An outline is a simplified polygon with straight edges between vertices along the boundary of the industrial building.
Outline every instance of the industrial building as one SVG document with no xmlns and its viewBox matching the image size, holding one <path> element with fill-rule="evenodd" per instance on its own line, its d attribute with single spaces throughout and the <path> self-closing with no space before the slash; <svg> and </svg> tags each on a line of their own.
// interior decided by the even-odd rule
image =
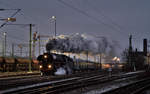
<svg viewBox="0 0 150 94">
<path fill-rule="evenodd" d="M 136 47 L 136 49 L 133 49 L 132 44 L 132 35 L 130 35 L 129 40 L 129 46 L 127 58 L 127 62 L 126 66 L 125 66 L 128 71 L 133 71 L 140 70 L 144 69 L 147 62 L 147 52 L 148 54 L 147 47 L 147 39 L 143 39 L 143 51 L 138 51 Z"/>
</svg>

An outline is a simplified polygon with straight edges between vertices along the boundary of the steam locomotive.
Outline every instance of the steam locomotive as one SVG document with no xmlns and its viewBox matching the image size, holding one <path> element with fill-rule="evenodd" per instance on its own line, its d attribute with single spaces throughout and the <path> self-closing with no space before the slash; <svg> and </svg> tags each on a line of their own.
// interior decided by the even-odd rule
<svg viewBox="0 0 150 94">
<path fill-rule="evenodd" d="M 74 60 L 71 58 L 65 55 L 50 53 L 44 53 L 44 54 L 37 57 L 37 59 L 39 62 L 39 66 L 41 73 L 41 75 L 62 75 L 62 74 L 64 75 L 71 74 L 77 71 L 81 71 L 96 70 L 100 70 L 101 66 L 99 63 L 91 62 L 87 62 L 83 60 Z"/>
</svg>

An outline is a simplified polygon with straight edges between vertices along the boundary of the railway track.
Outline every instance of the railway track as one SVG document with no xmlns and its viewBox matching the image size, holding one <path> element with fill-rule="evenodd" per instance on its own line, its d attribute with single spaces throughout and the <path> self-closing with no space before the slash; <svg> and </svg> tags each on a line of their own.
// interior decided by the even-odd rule
<svg viewBox="0 0 150 94">
<path fill-rule="evenodd" d="M 149 87 L 150 89 L 150 84 L 148 84 L 144 86 L 137 90 L 132 93 L 133 94 L 148 94 L 143 92 L 148 89 Z"/>
<path fill-rule="evenodd" d="M 120 87 L 113 89 L 103 93 L 101 94 L 140 94 L 143 90 L 144 89 L 148 87 L 150 87 L 149 83 L 150 85 L 150 78 L 144 78 L 146 79 L 138 80 L 133 82 Z"/>
<path fill-rule="evenodd" d="M 63 92 L 68 91 L 79 88 L 86 87 L 90 85 L 93 85 L 107 82 L 107 83 L 114 80 L 130 77 L 135 76 L 140 73 L 136 73 L 132 74 L 120 75 L 115 75 L 111 77 L 110 76 L 102 75 L 97 75 L 93 76 L 95 75 L 88 77 L 89 76 L 81 77 L 75 77 L 59 80 L 57 81 L 53 81 L 41 83 L 37 84 L 29 85 L 25 87 L 14 88 L 12 89 L 7 90 L 0 92 L 1 93 L 23 93 L 21 94 L 26 93 L 32 94 L 39 93 L 44 93 L 55 94 L 53 93 L 57 94 Z"/>
<path fill-rule="evenodd" d="M 36 84 L 35 84 L 24 87 L 15 88 L 11 89 L 1 92 L 0 93 L 15 93 L 13 94 L 18 93 L 27 93 L 31 94 L 38 93 L 42 93 L 46 92 L 51 91 L 51 93 L 53 93 L 57 91 L 58 92 L 58 89 L 62 88 L 64 90 L 65 88 L 64 87 L 72 85 L 74 85 L 80 82 L 81 84 L 84 79 L 84 76 L 83 78 L 81 77 L 72 77 L 74 78 L 69 78 L 56 81 L 52 81 Z M 91 79 L 95 78 L 104 77 L 104 75 L 98 75 L 100 76 L 96 76 L 89 78 L 88 79 L 88 80 Z M 56 91 L 54 91 L 55 89 Z"/>
<path fill-rule="evenodd" d="M 78 73 L 70 75 L 62 76 L 43 76 L 45 77 L 38 75 L 23 76 L 6 77 L 2 78 L 0 78 L 0 90 L 4 90 L 13 88 L 17 87 L 30 85 L 35 84 L 41 83 L 44 82 L 53 81 L 63 79 L 71 78 L 72 77 L 76 77 L 85 76 L 89 73 L 87 72 L 83 73 Z M 105 74 L 105 71 L 104 73 L 96 71 L 94 72 L 91 72 L 92 74 L 89 75 L 93 76 L 94 73 L 97 75 L 100 74 Z"/>
</svg>

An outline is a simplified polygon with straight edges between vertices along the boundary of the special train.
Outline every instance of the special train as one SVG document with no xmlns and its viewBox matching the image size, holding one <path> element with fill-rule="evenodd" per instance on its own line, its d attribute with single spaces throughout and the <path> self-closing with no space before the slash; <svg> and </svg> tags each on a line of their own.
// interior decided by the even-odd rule
<svg viewBox="0 0 150 94">
<path fill-rule="evenodd" d="M 38 56 L 37 60 L 39 61 L 39 66 L 41 73 L 41 75 L 53 75 L 62 74 L 60 73 L 65 74 L 71 74 L 77 71 L 81 71 L 94 70 L 99 70 L 101 69 L 101 65 L 100 63 L 90 62 L 85 61 L 81 60 L 74 60 L 71 58 L 67 56 L 58 54 L 50 53 L 45 53 L 42 55 Z"/>
</svg>

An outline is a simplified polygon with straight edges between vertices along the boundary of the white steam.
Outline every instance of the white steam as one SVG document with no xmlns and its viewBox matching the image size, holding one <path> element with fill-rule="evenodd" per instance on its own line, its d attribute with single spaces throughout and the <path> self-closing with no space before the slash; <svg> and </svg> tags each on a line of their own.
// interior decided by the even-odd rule
<svg viewBox="0 0 150 94">
<path fill-rule="evenodd" d="M 66 75 L 66 70 L 62 67 L 61 67 L 57 69 L 55 73 L 55 75 Z"/>
</svg>

